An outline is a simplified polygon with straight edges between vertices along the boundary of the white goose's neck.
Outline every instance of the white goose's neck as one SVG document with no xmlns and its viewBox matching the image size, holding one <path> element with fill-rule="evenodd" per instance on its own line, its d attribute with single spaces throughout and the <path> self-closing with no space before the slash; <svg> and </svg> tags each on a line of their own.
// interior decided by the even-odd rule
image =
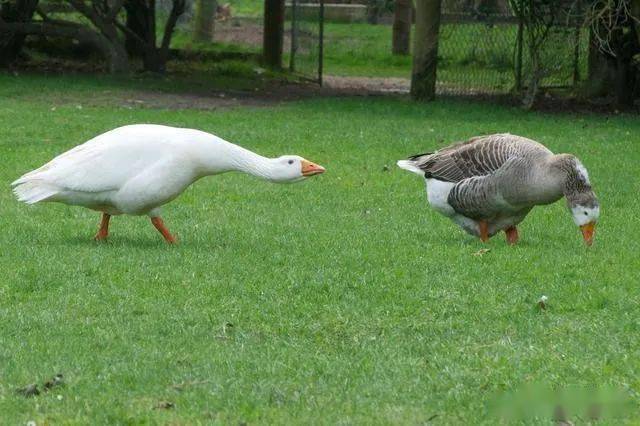
<svg viewBox="0 0 640 426">
<path fill-rule="evenodd" d="M 273 163 L 272 159 L 260 155 L 239 146 L 231 144 L 233 154 L 229 157 L 234 170 L 242 172 L 267 180 L 271 180 L 273 175 Z"/>
<path fill-rule="evenodd" d="M 273 160 L 255 153 L 249 150 L 221 139 L 212 135 L 207 135 L 207 140 L 201 142 L 197 144 L 198 148 L 197 156 L 200 164 L 199 168 L 201 176 L 212 175 L 232 171 L 239 171 L 245 173 L 267 180 L 273 179 Z"/>
</svg>

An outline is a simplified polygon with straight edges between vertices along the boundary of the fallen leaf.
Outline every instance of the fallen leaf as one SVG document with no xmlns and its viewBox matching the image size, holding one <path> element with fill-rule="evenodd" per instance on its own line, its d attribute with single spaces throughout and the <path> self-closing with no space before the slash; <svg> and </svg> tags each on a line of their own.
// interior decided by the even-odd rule
<svg viewBox="0 0 640 426">
<path fill-rule="evenodd" d="M 161 401 L 153 408 L 156 409 L 171 409 L 175 407 L 175 404 L 171 402 L 167 401 Z"/>
<path fill-rule="evenodd" d="M 473 252 L 473 256 L 482 256 L 487 253 L 491 251 L 491 249 L 485 248 L 484 248 L 474 253 Z"/>
</svg>

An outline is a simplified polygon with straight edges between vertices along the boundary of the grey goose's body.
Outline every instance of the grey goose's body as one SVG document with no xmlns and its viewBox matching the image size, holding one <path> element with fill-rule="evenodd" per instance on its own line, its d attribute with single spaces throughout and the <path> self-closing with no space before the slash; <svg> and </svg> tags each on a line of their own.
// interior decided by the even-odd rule
<svg viewBox="0 0 640 426">
<path fill-rule="evenodd" d="M 517 238 L 516 225 L 520 223 L 534 206 L 552 203 L 566 195 L 570 199 L 574 193 L 593 195 L 581 197 L 589 209 L 597 209 L 597 202 L 591 188 L 586 170 L 575 156 L 565 154 L 555 155 L 540 143 L 523 137 L 507 134 L 497 134 L 475 137 L 465 142 L 455 144 L 432 153 L 419 154 L 398 162 L 398 167 L 423 175 L 426 180 L 428 201 L 437 211 L 450 218 L 470 234 L 486 239 L 502 230 L 507 231 L 509 242 L 515 242 Z M 598 215 L 599 211 L 594 213 L 588 211 L 588 216 Z"/>
</svg>

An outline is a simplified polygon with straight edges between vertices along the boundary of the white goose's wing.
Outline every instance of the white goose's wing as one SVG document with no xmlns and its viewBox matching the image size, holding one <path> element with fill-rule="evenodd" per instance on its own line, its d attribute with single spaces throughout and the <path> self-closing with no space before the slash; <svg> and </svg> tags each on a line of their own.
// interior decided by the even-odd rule
<svg viewBox="0 0 640 426">
<path fill-rule="evenodd" d="M 31 203 L 43 200 L 61 192 L 70 191 L 89 193 L 97 193 L 118 190 L 130 179 L 163 156 L 162 148 L 156 147 L 142 135 L 134 135 L 119 128 L 103 134 L 58 156 L 43 166 L 24 175 L 11 184 L 20 200 Z"/>
<path fill-rule="evenodd" d="M 530 139 L 508 134 L 497 134 L 493 135 L 476 137 L 464 142 L 452 145 L 435 152 L 412 156 L 408 161 L 415 167 L 423 171 L 426 178 L 431 178 L 448 182 L 458 182 L 473 177 L 490 175 L 499 169 L 510 159 L 514 157 L 525 157 L 535 153 L 551 153 L 546 147 Z"/>
</svg>

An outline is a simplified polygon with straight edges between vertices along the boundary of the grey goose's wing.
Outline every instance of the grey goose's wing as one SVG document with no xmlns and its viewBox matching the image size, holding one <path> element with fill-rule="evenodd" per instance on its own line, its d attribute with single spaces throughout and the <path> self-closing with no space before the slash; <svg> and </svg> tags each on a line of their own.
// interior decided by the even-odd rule
<svg viewBox="0 0 640 426">
<path fill-rule="evenodd" d="M 472 177 L 489 175 L 500 169 L 510 158 L 524 156 L 538 152 L 551 153 L 546 147 L 532 140 L 518 136 L 507 134 L 495 134 L 493 135 L 475 137 L 467 141 L 455 144 L 432 153 L 421 154 L 410 157 L 412 164 L 425 172 L 425 177 L 450 182 L 458 182 Z"/>
<path fill-rule="evenodd" d="M 524 157 L 515 154 L 505 162 L 497 172 L 483 176 L 475 176 L 464 179 L 456 183 L 448 194 L 447 202 L 457 213 L 473 219 L 490 218 L 504 213 L 515 208 L 507 200 L 503 198 L 501 193 L 506 181 L 510 185 L 518 186 L 521 181 L 525 178 L 526 172 L 531 166 L 531 159 Z"/>
</svg>

